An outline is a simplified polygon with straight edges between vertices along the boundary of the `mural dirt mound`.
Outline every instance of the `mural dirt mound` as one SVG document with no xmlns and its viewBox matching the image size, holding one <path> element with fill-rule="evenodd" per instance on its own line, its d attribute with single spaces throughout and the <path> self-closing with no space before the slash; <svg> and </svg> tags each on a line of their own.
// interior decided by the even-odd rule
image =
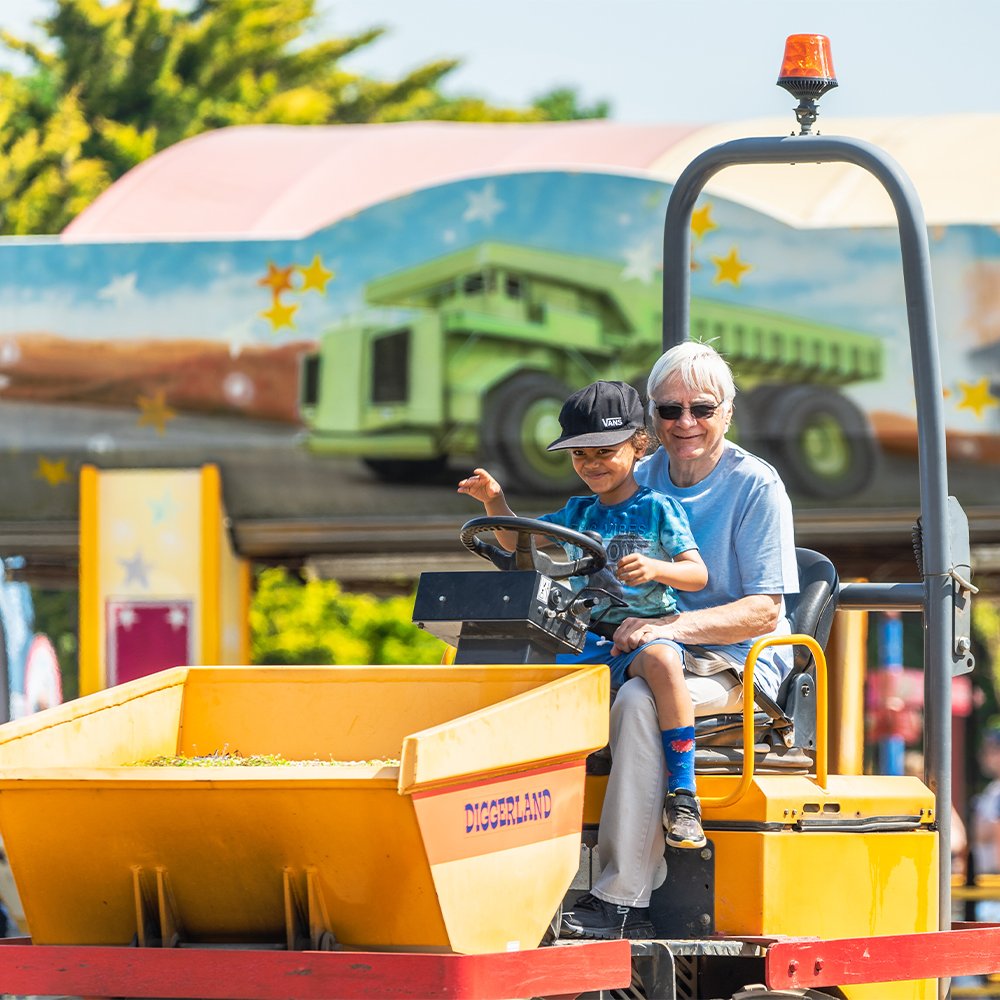
<svg viewBox="0 0 1000 1000">
<path fill-rule="evenodd" d="M 155 400 L 178 411 L 212 414 L 237 414 L 267 420 L 298 424 L 297 400 L 300 358 L 314 346 L 311 342 L 292 342 L 273 347 L 249 345 L 235 354 L 228 343 L 191 339 L 82 340 L 38 333 L 7 338 L 0 359 L 4 399 L 13 401 L 74 403 L 133 409 L 141 406 L 140 399 Z"/>
</svg>

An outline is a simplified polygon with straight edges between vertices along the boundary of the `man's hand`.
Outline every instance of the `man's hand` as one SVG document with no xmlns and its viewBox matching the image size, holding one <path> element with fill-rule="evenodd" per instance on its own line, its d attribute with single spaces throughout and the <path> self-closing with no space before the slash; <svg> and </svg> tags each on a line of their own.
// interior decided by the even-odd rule
<svg viewBox="0 0 1000 1000">
<path fill-rule="evenodd" d="M 616 574 L 619 580 L 624 584 L 630 586 L 636 586 L 656 580 L 662 569 L 662 563 L 640 553 L 633 553 L 621 558 L 617 563 Z"/>
<path fill-rule="evenodd" d="M 673 619 L 642 619 L 629 617 L 625 619 L 616 630 L 613 636 L 613 647 L 610 655 L 617 655 L 634 650 L 643 644 L 657 638 L 674 638 L 670 635 L 669 622 Z"/>
</svg>

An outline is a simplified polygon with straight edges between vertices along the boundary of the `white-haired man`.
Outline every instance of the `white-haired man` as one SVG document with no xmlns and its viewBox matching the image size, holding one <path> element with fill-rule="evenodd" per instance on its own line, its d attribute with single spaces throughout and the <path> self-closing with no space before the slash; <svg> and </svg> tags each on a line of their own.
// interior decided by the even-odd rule
<svg viewBox="0 0 1000 1000">
<path fill-rule="evenodd" d="M 781 480 L 774 468 L 724 438 L 732 418 L 735 389 L 729 364 L 710 346 L 688 341 L 667 351 L 653 366 L 647 384 L 650 412 L 661 448 L 635 468 L 637 481 L 676 499 L 685 509 L 697 544 L 710 571 L 708 585 L 701 591 L 679 595 L 679 614 L 658 620 L 627 618 L 614 633 L 615 648 L 625 651 L 657 638 L 675 640 L 685 651 L 685 680 L 698 717 L 742 708 L 740 671 L 753 641 L 762 636 L 789 632 L 782 595 L 799 591 L 791 507 Z M 653 697 L 643 678 L 628 679 L 617 692 L 611 714 L 612 765 L 602 811 L 599 834 L 600 873 L 593 886 L 562 918 L 563 936 L 594 938 L 649 937 L 653 930 L 649 918 L 649 895 L 665 878 L 663 818 L 679 806 L 666 795 L 667 777 Z M 791 663 L 787 646 L 767 649 L 755 668 L 755 681 L 773 697 Z"/>
</svg>

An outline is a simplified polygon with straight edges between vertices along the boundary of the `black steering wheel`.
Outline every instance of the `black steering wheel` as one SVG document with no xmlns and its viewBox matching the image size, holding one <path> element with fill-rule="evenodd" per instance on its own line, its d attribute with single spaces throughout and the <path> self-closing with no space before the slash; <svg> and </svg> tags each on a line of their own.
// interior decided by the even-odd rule
<svg viewBox="0 0 1000 1000">
<path fill-rule="evenodd" d="M 475 554 L 490 561 L 501 570 L 535 570 L 552 579 L 563 579 L 578 575 L 592 575 L 603 569 L 607 562 L 607 553 L 597 533 L 586 533 L 537 519 L 505 515 L 478 517 L 468 521 L 461 530 L 460 537 L 462 544 Z M 572 544 L 584 550 L 584 555 L 571 562 L 556 561 L 536 549 L 533 536 L 543 536 Z M 512 553 L 478 537 L 483 533 L 498 530 L 517 532 L 516 549 Z"/>
</svg>

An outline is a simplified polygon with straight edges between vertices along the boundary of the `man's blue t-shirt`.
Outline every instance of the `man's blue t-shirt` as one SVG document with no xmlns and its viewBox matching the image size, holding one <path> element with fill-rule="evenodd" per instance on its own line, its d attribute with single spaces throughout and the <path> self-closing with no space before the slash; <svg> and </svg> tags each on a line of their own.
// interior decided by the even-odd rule
<svg viewBox="0 0 1000 1000">
<path fill-rule="evenodd" d="M 597 495 L 572 497 L 561 510 L 544 515 L 538 519 L 581 531 L 593 531 L 600 535 L 608 555 L 608 566 L 591 577 L 575 577 L 570 581 L 576 590 L 586 587 L 601 588 L 627 602 L 627 607 L 613 607 L 602 617 L 602 621 L 616 624 L 628 617 L 657 617 L 674 612 L 677 603 L 674 589 L 655 581 L 635 586 L 624 585 L 615 575 L 618 560 L 635 552 L 668 562 L 681 553 L 698 547 L 691 532 L 683 507 L 675 500 L 647 487 L 640 487 L 631 497 L 615 505 L 603 504 Z M 573 560 L 583 553 L 578 547 L 561 543 Z M 592 616 L 596 618 L 608 604 L 606 600 L 595 607 Z"/>
<path fill-rule="evenodd" d="M 708 584 L 700 591 L 681 593 L 679 603 L 680 611 L 698 610 L 727 604 L 749 595 L 782 595 L 799 591 L 791 504 L 775 468 L 728 441 L 720 459 L 708 477 L 690 487 L 676 487 L 669 475 L 669 455 L 662 447 L 635 467 L 636 481 L 659 490 L 683 506 L 709 572 Z M 773 696 L 790 665 L 791 655 L 787 647 L 770 647 L 761 655 L 756 676 L 764 689 Z M 752 644 L 750 640 L 735 645 L 706 647 L 728 655 L 741 665 Z M 774 634 L 788 634 L 788 620 L 782 617 Z"/>
</svg>

